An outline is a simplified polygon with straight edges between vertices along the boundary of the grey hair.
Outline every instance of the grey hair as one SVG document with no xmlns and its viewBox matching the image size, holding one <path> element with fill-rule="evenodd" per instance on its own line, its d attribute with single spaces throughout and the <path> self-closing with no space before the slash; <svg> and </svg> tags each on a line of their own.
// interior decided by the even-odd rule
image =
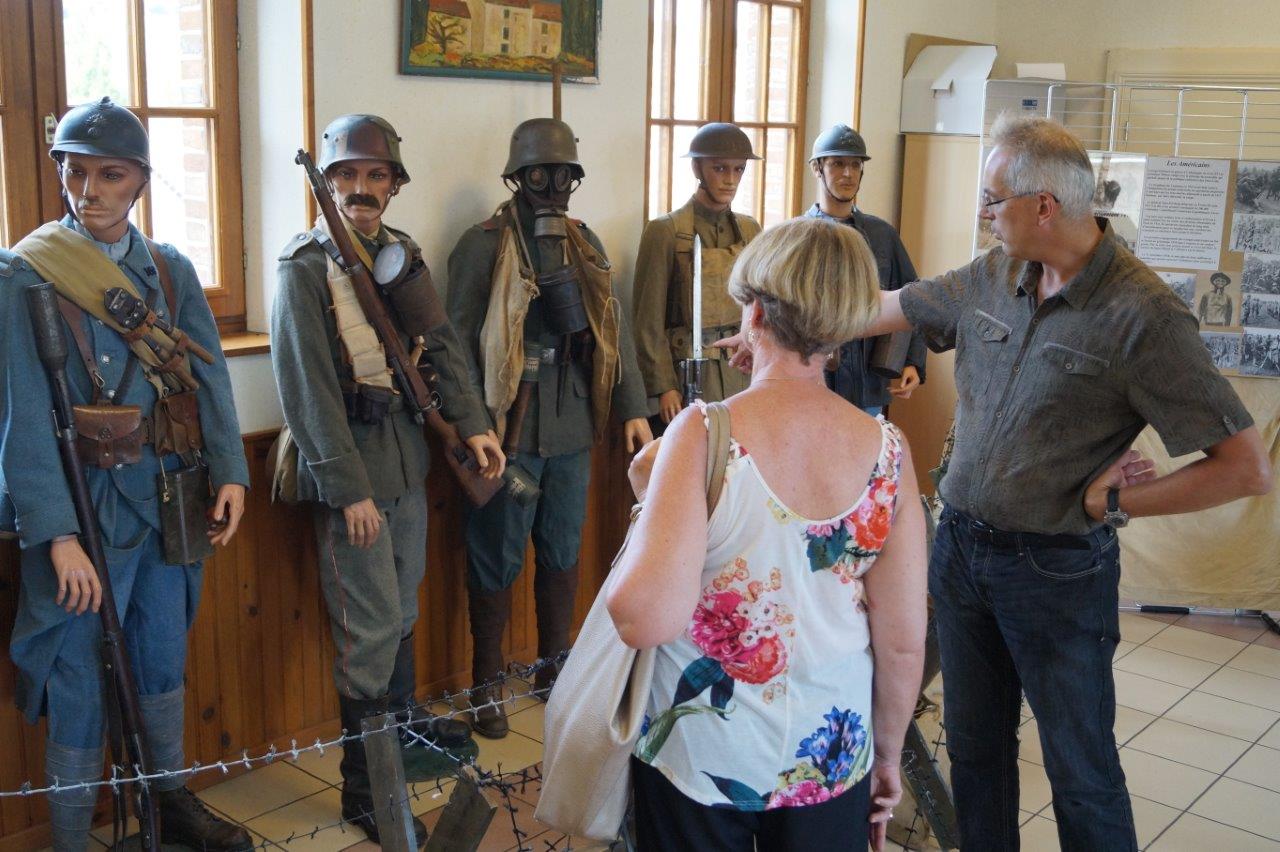
<svg viewBox="0 0 1280 852">
<path fill-rule="evenodd" d="M 989 132 L 992 145 L 1009 152 L 1003 180 L 1014 194 L 1049 192 L 1058 200 L 1064 217 L 1070 220 L 1082 219 L 1091 215 L 1095 184 L 1093 169 L 1083 144 L 1059 123 L 1048 118 L 1006 111 L 999 116 Z"/>
</svg>

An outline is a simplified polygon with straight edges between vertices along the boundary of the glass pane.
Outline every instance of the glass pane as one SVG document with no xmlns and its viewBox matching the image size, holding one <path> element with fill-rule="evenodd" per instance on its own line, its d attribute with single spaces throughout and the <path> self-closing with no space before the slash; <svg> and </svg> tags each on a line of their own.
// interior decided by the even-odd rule
<svg viewBox="0 0 1280 852">
<path fill-rule="evenodd" d="M 768 117 L 770 121 L 792 122 L 796 120 L 794 105 L 794 85 L 798 51 L 798 11 L 794 8 L 774 6 L 771 11 L 769 58 L 769 68 Z"/>
<path fill-rule="evenodd" d="M 208 88 L 208 55 L 206 21 L 206 6 L 204 0 L 146 0 L 145 7 L 146 72 L 148 105 L 164 107 L 205 106 L 209 105 Z"/>
<path fill-rule="evenodd" d="M 8 230 L 9 210 L 8 205 L 9 201 L 5 183 L 6 174 L 4 145 L 0 143 L 0 246 L 11 246 L 12 242 L 9 238 Z M 4 116 L 0 114 L 0 140 L 4 140 Z"/>
<path fill-rule="evenodd" d="M 763 161 L 749 161 L 746 168 L 732 207 L 735 211 L 759 219 L 759 214 L 756 205 L 763 165 Z M 763 131 L 759 128 L 743 128 L 750 138 L 753 150 L 758 155 L 763 156 Z"/>
<path fill-rule="evenodd" d="M 763 52 L 764 7 L 756 3 L 739 0 L 736 10 L 736 40 L 735 53 L 734 106 L 733 117 L 735 121 L 760 121 L 763 112 L 764 66 L 762 60 Z"/>
<path fill-rule="evenodd" d="M 109 96 L 116 102 L 127 105 L 136 105 L 131 69 L 132 30 L 130 4 L 125 0 L 63 0 L 63 33 L 67 102 L 73 105 L 99 100 L 102 96 Z"/>
<path fill-rule="evenodd" d="M 665 126 L 657 125 L 651 127 L 649 133 L 649 176 L 646 218 L 652 219 L 666 211 L 663 198 L 667 176 L 666 166 L 668 162 L 665 143 L 665 139 L 669 131 Z"/>
<path fill-rule="evenodd" d="M 677 0 L 673 118 L 700 120 L 705 117 L 705 98 L 707 62 L 706 37 L 707 0 Z"/>
<path fill-rule="evenodd" d="M 671 57 L 667 50 L 668 34 L 670 23 L 666 16 L 667 0 L 651 0 L 651 8 L 653 13 L 652 40 L 650 60 L 650 117 L 669 117 L 670 106 L 667 96 Z"/>
<path fill-rule="evenodd" d="M 697 182 L 693 174 L 690 158 L 682 156 L 688 151 L 690 142 L 697 130 L 697 126 L 675 126 L 673 135 L 671 169 L 672 173 L 672 187 L 669 202 L 672 208 L 682 206 L 697 188 Z"/>
<path fill-rule="evenodd" d="M 215 286 L 214 257 L 211 128 L 210 120 L 199 118 L 152 118 L 149 123 L 153 170 L 150 185 L 152 236 L 158 241 L 171 243 L 191 260 L 202 284 L 207 287 Z"/>
<path fill-rule="evenodd" d="M 766 227 L 780 222 L 791 217 L 790 201 L 793 152 L 792 148 L 794 132 L 788 129 L 772 128 L 767 131 L 767 151 L 765 155 L 764 206 L 762 224 Z"/>
</svg>

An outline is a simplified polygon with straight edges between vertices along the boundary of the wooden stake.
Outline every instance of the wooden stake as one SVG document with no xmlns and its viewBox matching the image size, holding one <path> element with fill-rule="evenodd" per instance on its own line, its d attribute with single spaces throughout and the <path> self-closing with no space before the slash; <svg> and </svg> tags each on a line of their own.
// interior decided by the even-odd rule
<svg viewBox="0 0 1280 852">
<path fill-rule="evenodd" d="M 553 63 L 552 70 L 553 104 L 552 106 L 553 118 L 558 121 L 562 119 L 561 98 L 562 72 L 562 62 L 558 60 Z"/>
</svg>

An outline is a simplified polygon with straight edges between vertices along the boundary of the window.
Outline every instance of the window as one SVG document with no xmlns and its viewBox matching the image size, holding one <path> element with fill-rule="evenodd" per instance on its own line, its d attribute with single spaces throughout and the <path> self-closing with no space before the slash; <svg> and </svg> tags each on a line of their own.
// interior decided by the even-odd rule
<svg viewBox="0 0 1280 852">
<path fill-rule="evenodd" d="M 745 129 L 762 160 L 749 165 L 733 208 L 756 217 L 767 226 L 797 214 L 803 165 L 804 128 L 802 120 L 805 96 L 809 0 L 650 0 L 651 13 L 646 217 L 653 217 L 680 205 L 697 188 L 691 169 L 682 158 L 697 127 L 709 121 L 730 121 Z"/>
<path fill-rule="evenodd" d="M 54 168 L 47 155 L 51 137 L 45 128 L 72 105 L 95 101 L 105 95 L 134 111 L 147 127 L 151 140 L 152 175 L 149 188 L 131 216 L 141 230 L 159 241 L 172 243 L 191 259 L 224 332 L 244 329 L 244 281 L 236 56 L 235 3 L 206 0 L 6 0 L 3 67 L 19 70 L 12 80 L 6 74 L 0 104 L 0 123 L 10 121 L 10 104 L 35 104 L 23 119 L 32 125 L 39 114 L 40 145 L 22 147 L 4 135 L 4 162 L 21 157 L 22 167 L 39 175 L 39 186 L 24 193 L 40 212 L 36 220 L 8 230 L 6 244 L 42 221 L 62 217 Z M 30 54 L 25 72 L 13 46 L 21 38 Z M 29 15 L 32 27 L 10 26 L 9 14 Z M 6 212 L 14 205 L 5 191 Z"/>
</svg>

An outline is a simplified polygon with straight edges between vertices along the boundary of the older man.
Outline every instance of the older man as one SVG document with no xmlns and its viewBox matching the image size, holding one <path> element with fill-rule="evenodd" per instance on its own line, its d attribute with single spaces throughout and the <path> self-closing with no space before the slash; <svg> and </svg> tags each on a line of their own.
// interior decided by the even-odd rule
<svg viewBox="0 0 1280 852">
<path fill-rule="evenodd" d="M 940 489 L 945 505 L 930 565 L 930 590 L 936 609 L 947 699 L 945 725 L 963 849 L 1018 849 L 1018 722 L 1023 691 L 1037 720 L 1063 850 L 1137 850 L 1133 817 L 1112 731 L 1116 707 L 1111 662 L 1119 638 L 1117 529 L 1132 517 L 1193 512 L 1271 489 L 1271 469 L 1250 414 L 1214 367 L 1198 335 L 1197 320 L 1171 290 L 1090 214 L 1094 177 L 1085 149 L 1064 128 L 1048 119 L 1003 116 L 991 131 L 995 145 L 984 170 L 980 214 L 1003 244 L 965 267 L 882 295 L 882 313 L 867 335 L 917 328 L 936 352 L 954 349 L 958 397 L 954 451 Z M 1205 457 L 1161 478 L 1128 447 L 1148 423 L 1156 429 L 1172 457 L 1202 451 Z"/>
</svg>

